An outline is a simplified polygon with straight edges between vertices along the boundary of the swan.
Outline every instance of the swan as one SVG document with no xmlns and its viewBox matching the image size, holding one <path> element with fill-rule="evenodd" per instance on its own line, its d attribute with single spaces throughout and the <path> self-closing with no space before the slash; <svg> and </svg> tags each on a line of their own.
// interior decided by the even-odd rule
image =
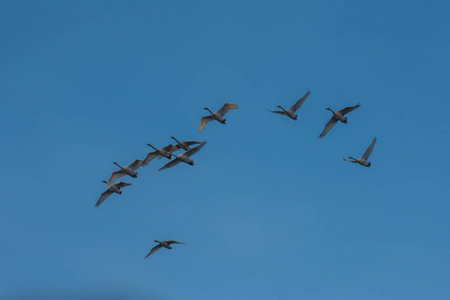
<svg viewBox="0 0 450 300">
<path fill-rule="evenodd" d="M 290 108 L 286 110 L 279 105 L 278 108 L 282 109 L 282 111 L 273 111 L 267 110 L 270 112 L 288 116 L 290 118 L 297 121 L 298 115 L 295 114 L 295 113 L 300 107 L 309 95 L 310 93 L 309 89 L 308 92 L 301 98 Z"/>
<path fill-rule="evenodd" d="M 340 121 L 345 124 L 347 124 L 347 117 L 344 117 L 344 115 L 354 110 L 360 106 L 359 102 L 357 105 L 348 107 L 336 112 L 332 111 L 329 107 L 325 108 L 333 113 L 333 115 L 329 121 L 325 126 L 324 130 L 323 131 L 319 136 L 319 138 L 321 138 L 326 135 L 337 122 Z"/>
<path fill-rule="evenodd" d="M 185 152 L 177 156 L 171 154 L 176 157 L 158 170 L 159 171 L 172 167 L 176 165 L 181 162 L 187 163 L 188 164 L 192 166 L 194 165 L 194 161 L 190 159 L 190 155 L 191 156 L 198 152 L 206 143 L 206 140 L 199 145 L 193 148 L 192 148 Z"/>
<path fill-rule="evenodd" d="M 178 144 L 174 147 L 177 147 L 177 149 L 184 149 L 182 150 L 188 151 L 190 149 L 189 146 L 197 144 L 198 144 L 202 143 L 198 141 L 181 141 L 181 142 L 176 139 L 176 138 L 172 136 L 171 138 L 175 140 L 177 143 Z"/>
<path fill-rule="evenodd" d="M 148 254 L 144 257 L 146 258 L 148 257 L 158 250 L 163 247 L 168 249 L 172 249 L 171 244 L 185 244 L 185 243 L 172 240 L 165 241 L 161 241 L 161 242 L 157 240 L 154 240 L 154 242 L 159 243 L 159 244 L 152 248 Z"/>
<path fill-rule="evenodd" d="M 136 159 L 133 163 L 125 167 L 121 167 L 118 163 L 114 162 L 114 164 L 118 166 L 121 170 L 112 173 L 111 177 L 110 178 L 107 183 L 107 187 L 108 189 L 113 185 L 116 180 L 126 175 L 128 175 L 134 178 L 136 178 L 139 172 L 135 172 L 138 168 L 142 166 L 143 162 L 142 160 L 138 159 Z"/>
<path fill-rule="evenodd" d="M 226 124 L 226 120 L 222 117 L 231 109 L 238 109 L 238 105 L 229 103 L 225 103 L 220 110 L 217 111 L 213 113 L 206 107 L 202 109 L 204 109 L 210 112 L 211 116 L 206 116 L 201 118 L 201 121 L 198 130 L 199 133 L 203 130 L 207 123 L 212 122 L 210 121 L 216 120 L 222 124 Z"/>
<path fill-rule="evenodd" d="M 367 161 L 373 150 L 376 143 L 377 138 L 375 137 L 370 145 L 366 150 L 359 160 L 352 157 L 349 157 L 347 158 L 352 160 L 347 160 L 344 158 L 343 157 L 344 161 L 352 162 L 353 163 L 357 163 L 361 165 L 366 167 L 370 167 L 372 163 Z"/>
<path fill-rule="evenodd" d="M 115 184 L 110 187 L 103 193 L 101 195 L 99 199 L 95 205 L 97 207 L 102 204 L 104 200 L 113 194 L 113 193 L 122 194 L 122 191 L 120 191 L 121 188 L 132 185 L 130 184 L 132 183 L 119 182 L 121 183 Z M 106 184 L 108 183 L 105 181 L 101 181 Z"/>
<path fill-rule="evenodd" d="M 155 150 L 154 152 L 150 152 L 144 160 L 143 162 L 143 166 L 146 166 L 152 160 L 157 157 L 166 157 L 167 159 L 171 159 L 171 153 L 180 149 L 171 144 L 168 145 L 168 146 L 161 148 L 157 148 L 153 147 L 150 143 L 146 144 Z"/>
</svg>

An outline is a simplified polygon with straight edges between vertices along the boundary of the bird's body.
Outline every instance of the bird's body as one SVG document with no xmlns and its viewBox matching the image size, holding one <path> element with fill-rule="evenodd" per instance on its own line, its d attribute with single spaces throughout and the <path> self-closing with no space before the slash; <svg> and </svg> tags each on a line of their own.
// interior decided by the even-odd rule
<svg viewBox="0 0 450 300">
<path fill-rule="evenodd" d="M 155 150 L 154 152 L 150 152 L 146 157 L 143 162 L 143 166 L 149 165 L 148 164 L 149 162 L 155 158 L 160 157 L 165 157 L 168 159 L 172 158 L 171 157 L 171 153 L 180 149 L 177 147 L 171 144 L 170 144 L 167 146 L 162 148 L 158 148 L 158 149 L 154 147 L 150 144 L 146 144 Z"/>
<path fill-rule="evenodd" d="M 150 250 L 150 252 L 144 257 L 146 258 L 153 254 L 155 252 L 163 247 L 167 249 L 172 249 L 171 244 L 186 244 L 184 243 L 172 240 L 164 241 L 159 241 L 155 240 L 153 241 L 159 244 L 157 245 Z"/>
<path fill-rule="evenodd" d="M 139 173 L 135 171 L 142 166 L 143 162 L 142 160 L 138 159 L 137 159 L 131 164 L 127 166 L 123 167 L 122 167 L 115 162 L 113 163 L 118 166 L 121 170 L 112 173 L 111 177 L 110 178 L 107 183 L 107 187 L 108 189 L 112 186 L 113 186 L 114 182 L 120 178 L 127 175 L 136 178 L 138 174 Z"/>
<path fill-rule="evenodd" d="M 210 112 L 211 115 L 209 116 L 202 117 L 198 130 L 199 133 L 203 130 L 207 123 L 211 122 L 211 121 L 215 120 L 223 124 L 226 124 L 226 120 L 222 117 L 231 109 L 238 109 L 238 108 L 237 104 L 225 103 L 220 110 L 219 110 L 215 112 L 210 111 L 206 106 L 204 109 Z"/>
<path fill-rule="evenodd" d="M 366 150 L 365 152 L 360 158 L 356 159 L 352 157 L 349 157 L 347 158 L 352 160 L 347 160 L 344 158 L 343 157 L 344 161 L 352 162 L 353 163 L 357 163 L 361 165 L 366 167 L 370 167 L 371 166 L 371 162 L 368 162 L 368 159 L 372 152 L 376 143 L 377 138 L 375 137 L 370 145 Z"/>
<path fill-rule="evenodd" d="M 300 107 L 309 95 L 310 93 L 310 91 L 309 91 L 301 98 L 290 108 L 286 110 L 279 105 L 278 108 L 282 109 L 282 111 L 272 111 L 268 110 L 269 112 L 285 115 L 290 118 L 294 120 L 297 120 L 298 116 L 296 113 L 296 112 Z"/>
<path fill-rule="evenodd" d="M 327 134 L 335 124 L 339 121 L 345 124 L 349 123 L 348 122 L 347 119 L 344 115 L 352 111 L 360 106 L 359 102 L 356 106 L 347 107 L 339 111 L 335 112 L 329 108 L 327 106 L 326 110 L 332 111 L 333 115 L 326 125 L 323 131 L 319 136 L 319 138 L 321 138 Z"/>
<path fill-rule="evenodd" d="M 198 144 L 202 143 L 198 141 L 179 141 L 174 137 L 170 137 L 173 139 L 177 142 L 177 145 L 174 146 L 178 148 L 178 149 L 182 149 L 186 151 L 188 151 L 190 149 L 189 146 L 197 144 Z"/>
<path fill-rule="evenodd" d="M 122 191 L 120 191 L 121 188 L 132 185 L 130 183 L 120 182 L 120 183 L 112 185 L 104 193 L 103 192 L 95 205 L 97 207 L 103 203 L 103 201 L 113 194 L 113 193 L 122 194 Z M 108 183 L 105 181 L 101 181 L 103 182 L 106 184 Z"/>
<path fill-rule="evenodd" d="M 194 165 L 194 161 L 190 159 L 190 155 L 191 156 L 198 152 L 206 143 L 206 140 L 199 145 L 193 148 L 192 148 L 185 152 L 177 156 L 171 161 L 158 170 L 158 171 L 172 167 L 176 165 L 181 162 L 187 163 L 188 164 L 192 166 Z"/>
</svg>

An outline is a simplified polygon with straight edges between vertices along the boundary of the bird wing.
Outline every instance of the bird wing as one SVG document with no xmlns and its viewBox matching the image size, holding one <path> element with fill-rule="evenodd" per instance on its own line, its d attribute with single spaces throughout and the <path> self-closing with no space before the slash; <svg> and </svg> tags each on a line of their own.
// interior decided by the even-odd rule
<svg viewBox="0 0 450 300">
<path fill-rule="evenodd" d="M 319 138 L 321 138 L 326 135 L 337 122 L 338 120 L 333 116 L 325 126 L 324 130 L 323 131 L 320 135 Z"/>
<path fill-rule="evenodd" d="M 267 111 L 274 113 L 276 113 L 282 115 L 286 115 L 284 111 L 271 111 L 267 109 Z"/>
<path fill-rule="evenodd" d="M 219 110 L 216 112 L 222 116 L 222 117 L 231 109 L 238 109 L 238 105 L 229 103 L 225 103 L 220 110 Z"/>
<path fill-rule="evenodd" d="M 99 199 L 95 205 L 97 207 L 102 204 L 103 201 L 114 193 L 114 192 L 108 189 L 108 190 L 101 194 L 100 198 Z"/>
<path fill-rule="evenodd" d="M 174 240 L 168 240 L 170 241 L 166 241 L 169 245 L 172 244 L 184 244 L 186 243 L 176 241 Z"/>
<path fill-rule="evenodd" d="M 161 155 L 155 151 L 154 152 L 150 152 L 144 160 L 142 164 L 142 166 L 144 166 L 148 165 L 149 162 L 155 158 Z"/>
<path fill-rule="evenodd" d="M 162 149 L 167 152 L 171 153 L 180 149 L 172 144 L 169 144 L 169 145 L 163 148 Z"/>
<path fill-rule="evenodd" d="M 126 175 L 126 173 L 122 170 L 117 171 L 113 172 L 110 178 L 107 183 L 106 187 L 108 188 L 112 186 L 116 180 L 117 180 L 122 177 Z"/>
<path fill-rule="evenodd" d="M 179 162 L 180 164 L 180 160 L 177 158 L 176 158 L 172 160 L 159 169 L 157 170 L 159 171 L 172 167 L 178 164 Z"/>
<path fill-rule="evenodd" d="M 359 107 L 360 107 L 360 103 L 356 104 L 358 105 L 347 107 L 339 111 L 338 112 L 343 115 L 344 115 L 354 110 Z"/>
<path fill-rule="evenodd" d="M 189 157 L 193 155 L 199 151 L 206 143 L 206 141 L 203 142 L 199 145 L 191 149 L 190 149 L 184 153 L 183 154 Z"/>
<path fill-rule="evenodd" d="M 195 144 L 199 144 L 202 142 L 198 141 L 186 141 L 182 142 L 184 143 L 188 146 L 195 145 Z"/>
<path fill-rule="evenodd" d="M 141 167 L 144 162 L 145 161 L 139 160 L 141 159 L 136 159 L 133 163 L 127 166 L 129 168 L 133 171 L 137 171 L 136 170 Z"/>
<path fill-rule="evenodd" d="M 308 91 L 305 95 L 296 102 L 290 109 L 295 112 L 297 111 L 309 95 L 310 93 L 310 91 Z"/>
<path fill-rule="evenodd" d="M 366 150 L 364 154 L 363 154 L 361 158 L 365 160 L 367 160 L 371 154 L 374 148 L 377 138 L 375 137 L 371 144 L 370 145 Z"/>
<path fill-rule="evenodd" d="M 163 245 L 159 244 L 157 245 L 150 250 L 150 252 L 144 257 L 146 258 L 148 257 L 161 248 L 162 246 Z"/>
<path fill-rule="evenodd" d="M 131 183 L 119 182 L 121 183 L 116 184 L 115 186 L 119 189 L 123 188 L 124 187 L 132 185 Z"/>
<path fill-rule="evenodd" d="M 208 123 L 214 120 L 215 119 L 211 116 L 204 116 L 206 117 L 202 117 L 201 120 L 198 130 L 198 132 L 201 132 L 203 130 L 207 123 Z"/>
</svg>

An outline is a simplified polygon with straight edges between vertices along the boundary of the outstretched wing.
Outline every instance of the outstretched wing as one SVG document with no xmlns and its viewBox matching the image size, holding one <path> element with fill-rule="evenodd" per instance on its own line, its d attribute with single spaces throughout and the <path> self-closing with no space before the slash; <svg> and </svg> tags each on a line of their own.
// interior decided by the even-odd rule
<svg viewBox="0 0 450 300">
<path fill-rule="evenodd" d="M 159 171 L 172 167 L 178 164 L 179 162 L 180 164 L 180 160 L 177 158 L 174 159 L 166 164 L 162 167 L 159 169 L 157 170 Z"/>
<path fill-rule="evenodd" d="M 338 120 L 333 116 L 330 120 L 325 126 L 325 127 L 323 131 L 319 136 L 319 138 L 321 138 L 327 134 L 337 122 Z"/>
<path fill-rule="evenodd" d="M 127 167 L 133 171 L 135 171 L 142 166 L 143 162 L 142 160 L 138 159 L 136 159 L 133 163 L 127 166 Z"/>
<path fill-rule="evenodd" d="M 199 144 L 202 142 L 198 141 L 184 141 L 183 143 L 187 145 L 187 146 L 196 145 L 194 144 Z"/>
<path fill-rule="evenodd" d="M 159 156 L 160 156 L 155 150 L 154 152 L 150 152 L 144 160 L 142 164 L 142 166 L 144 166 L 148 165 L 149 162 L 155 158 Z"/>
<path fill-rule="evenodd" d="M 112 186 L 116 180 L 117 180 L 122 177 L 126 175 L 126 173 L 122 170 L 117 171 L 113 172 L 110 178 L 107 183 L 106 187 L 108 188 Z"/>
<path fill-rule="evenodd" d="M 116 184 L 115 186 L 119 189 L 123 188 L 124 187 L 132 185 L 131 183 L 119 182 L 121 183 Z"/>
<path fill-rule="evenodd" d="M 201 120 L 198 130 L 198 132 L 201 132 L 203 130 L 207 123 L 208 123 L 214 120 L 215 119 L 211 116 L 205 116 L 207 117 L 202 117 Z"/>
<path fill-rule="evenodd" d="M 97 207 L 102 204 L 103 201 L 114 193 L 114 192 L 108 189 L 108 190 L 101 194 L 100 198 L 99 199 L 95 205 Z"/>
<path fill-rule="evenodd" d="M 171 153 L 175 151 L 179 150 L 179 148 L 171 144 L 169 144 L 169 145 L 163 148 L 162 149 L 167 152 Z"/>
<path fill-rule="evenodd" d="M 191 149 L 190 149 L 183 154 L 189 157 L 193 155 L 199 151 L 206 143 L 206 141 L 203 142 L 199 145 Z"/>
<path fill-rule="evenodd" d="M 363 154 L 361 158 L 365 160 L 367 160 L 371 154 L 374 148 L 377 138 L 375 137 L 371 144 L 370 145 L 366 150 L 364 154 Z"/>
<path fill-rule="evenodd" d="M 271 111 L 267 109 L 267 111 L 278 114 L 282 115 L 286 115 L 284 111 Z"/>
<path fill-rule="evenodd" d="M 216 112 L 222 116 L 222 117 L 231 109 L 238 109 L 238 105 L 229 103 L 225 103 L 220 110 L 219 110 Z"/>
<path fill-rule="evenodd" d="M 297 111 L 309 95 L 310 93 L 310 91 L 308 91 L 305 95 L 296 102 L 290 109 L 295 112 Z"/>
<path fill-rule="evenodd" d="M 166 241 L 169 245 L 172 244 L 184 244 L 186 243 L 176 241 L 174 240 L 168 240 L 170 241 Z"/>
<path fill-rule="evenodd" d="M 339 111 L 338 112 L 343 115 L 344 115 L 354 110 L 359 107 L 360 107 L 360 103 L 356 104 L 358 105 L 347 107 Z"/>
<path fill-rule="evenodd" d="M 150 250 L 150 252 L 144 257 L 146 258 L 148 257 L 161 248 L 162 246 L 163 245 L 159 244 L 157 245 Z"/>
</svg>

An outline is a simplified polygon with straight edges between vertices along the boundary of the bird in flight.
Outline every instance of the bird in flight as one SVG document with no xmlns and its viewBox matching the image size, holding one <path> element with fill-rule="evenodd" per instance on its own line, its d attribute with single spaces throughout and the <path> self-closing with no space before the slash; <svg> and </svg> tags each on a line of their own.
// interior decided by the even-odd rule
<svg viewBox="0 0 450 300">
<path fill-rule="evenodd" d="M 344 115 L 354 110 L 360 106 L 359 102 L 357 105 L 348 107 L 336 112 L 332 111 L 329 107 L 325 108 L 333 113 L 333 115 L 329 121 L 325 126 L 324 130 L 323 131 L 319 136 L 319 138 L 321 138 L 327 134 L 333 127 L 338 121 L 340 121 L 345 124 L 347 124 L 347 117 L 344 117 Z"/>
<path fill-rule="evenodd" d="M 310 91 L 309 91 L 301 98 L 290 108 L 286 110 L 279 105 L 278 108 L 282 109 L 282 111 L 272 111 L 268 110 L 269 112 L 285 115 L 290 118 L 297 121 L 298 115 L 294 113 L 297 111 L 309 95 L 310 93 Z"/>
<path fill-rule="evenodd" d="M 142 166 L 143 162 L 142 160 L 138 159 L 136 159 L 133 163 L 125 167 L 121 167 L 118 163 L 114 162 L 114 164 L 118 166 L 121 170 L 112 173 L 112 174 L 107 183 L 107 187 L 108 189 L 113 185 L 115 181 L 122 177 L 126 175 L 128 175 L 134 178 L 136 178 L 138 174 L 139 173 L 135 171 Z"/>
<path fill-rule="evenodd" d="M 191 156 L 198 152 L 206 143 L 206 140 L 199 145 L 193 148 L 192 148 L 185 152 L 177 156 L 174 155 L 176 158 L 169 162 L 161 168 L 160 167 L 159 171 L 165 169 L 172 167 L 176 165 L 181 162 L 187 163 L 188 164 L 192 166 L 194 165 L 194 161 L 190 159 L 190 155 Z"/>
<path fill-rule="evenodd" d="M 186 244 L 184 243 L 172 240 L 164 241 L 159 241 L 155 240 L 153 241 L 159 244 L 157 245 L 150 250 L 150 252 L 144 257 L 146 258 L 153 254 L 155 252 L 163 247 L 168 249 L 172 249 L 171 244 Z"/>
<path fill-rule="evenodd" d="M 361 165 L 366 167 L 370 167 L 372 163 L 367 161 L 373 150 L 376 143 L 377 138 L 375 137 L 370 145 L 366 150 L 362 156 L 358 159 L 356 159 L 352 157 L 349 157 L 347 158 L 351 160 L 347 160 L 344 158 L 343 157 L 344 161 L 352 162 L 353 163 L 357 163 Z"/>
<path fill-rule="evenodd" d="M 99 199 L 95 205 L 97 207 L 103 203 L 103 201 L 113 194 L 115 194 L 113 193 L 122 194 L 122 191 L 120 191 L 121 188 L 132 185 L 129 183 L 121 182 L 117 184 L 115 184 L 110 187 L 103 193 L 101 195 Z M 106 184 L 108 183 L 106 181 L 101 181 Z"/>
<path fill-rule="evenodd" d="M 226 120 L 222 117 L 231 109 L 238 109 L 238 105 L 229 103 L 225 103 L 220 110 L 219 110 L 215 112 L 211 112 L 207 107 L 203 108 L 204 109 L 210 112 L 211 115 L 209 116 L 202 117 L 201 120 L 198 130 L 199 133 L 203 130 L 207 123 L 212 122 L 210 121 L 216 120 L 222 124 L 226 124 Z"/>
</svg>

